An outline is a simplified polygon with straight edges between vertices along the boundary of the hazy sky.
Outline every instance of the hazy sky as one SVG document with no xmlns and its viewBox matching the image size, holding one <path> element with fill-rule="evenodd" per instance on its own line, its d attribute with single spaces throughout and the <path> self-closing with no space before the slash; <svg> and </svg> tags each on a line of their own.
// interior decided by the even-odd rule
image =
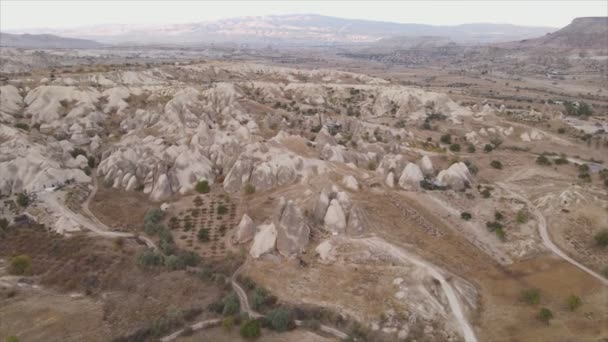
<svg viewBox="0 0 608 342">
<path fill-rule="evenodd" d="M 501 1 L 480 0 L 476 1 L 295 1 L 126 1 L 115 0 L 95 1 L 44 1 L 0 0 L 0 30 L 20 30 L 30 28 L 57 28 L 104 24 L 182 23 L 211 20 L 241 16 L 254 16 L 280 14 L 311 13 L 350 18 L 439 25 L 447 25 L 478 22 L 509 23 L 521 25 L 527 25 L 561 27 L 567 25 L 574 17 L 589 16 L 608 16 L 608 0 L 592 1 L 523 1 L 519 0 Z"/>
</svg>

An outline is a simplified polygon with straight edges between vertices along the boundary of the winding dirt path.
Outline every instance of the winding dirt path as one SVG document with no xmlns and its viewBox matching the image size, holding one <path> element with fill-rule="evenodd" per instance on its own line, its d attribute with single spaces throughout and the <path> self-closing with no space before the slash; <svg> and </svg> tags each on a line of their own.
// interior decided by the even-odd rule
<svg viewBox="0 0 608 342">
<path fill-rule="evenodd" d="M 539 234 L 545 247 L 547 248 L 561 258 L 597 279 L 604 285 L 608 286 L 608 280 L 594 271 L 573 259 L 560 249 L 551 239 L 547 227 L 546 220 L 544 216 L 537 207 L 532 204 L 528 199 L 512 190 L 508 184 L 498 182 L 497 185 L 502 189 L 513 197 L 523 202 L 531 209 L 539 224 L 538 225 Z"/>
<path fill-rule="evenodd" d="M 154 243 L 150 238 L 143 236 L 130 233 L 112 232 L 112 229 L 99 220 L 89 208 L 90 201 L 94 198 L 98 190 L 98 183 L 97 178 L 94 174 L 91 178 L 92 178 L 92 182 L 93 188 L 87 198 L 82 205 L 82 210 L 90 220 L 98 226 L 103 228 L 102 233 L 108 233 L 121 234 L 122 237 L 138 239 L 142 240 L 149 248 L 156 249 L 156 245 Z"/>
<path fill-rule="evenodd" d="M 393 245 L 378 237 L 371 237 L 369 238 L 353 239 L 353 241 L 359 241 L 376 250 L 380 253 L 386 253 L 399 260 L 417 265 L 419 267 L 426 269 L 430 275 L 439 281 L 440 285 L 448 300 L 449 305 L 453 315 L 461 330 L 463 338 L 467 342 L 477 342 L 476 336 L 464 313 L 464 311 L 454 288 L 446 279 L 437 267 L 409 253 L 394 245 Z"/>
</svg>

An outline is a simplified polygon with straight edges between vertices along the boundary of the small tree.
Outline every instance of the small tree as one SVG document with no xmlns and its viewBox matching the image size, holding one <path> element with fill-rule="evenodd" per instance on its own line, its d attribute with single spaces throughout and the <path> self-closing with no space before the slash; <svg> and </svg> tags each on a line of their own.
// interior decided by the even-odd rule
<svg viewBox="0 0 608 342">
<path fill-rule="evenodd" d="M 244 193 L 247 195 L 253 195 L 251 194 L 255 193 L 256 189 L 254 185 L 250 183 L 247 183 L 244 188 Z"/>
<path fill-rule="evenodd" d="M 537 316 L 538 319 L 542 322 L 546 324 L 549 324 L 550 320 L 553 318 L 553 314 L 552 311 L 547 308 L 541 308 Z"/>
<path fill-rule="evenodd" d="M 222 327 L 226 330 L 228 331 L 232 330 L 233 327 L 235 323 L 234 321 L 234 317 L 230 316 L 223 319 L 222 323 Z"/>
<path fill-rule="evenodd" d="M 466 212 L 462 212 L 461 214 L 461 218 L 466 221 L 469 221 L 472 217 L 472 215 L 470 213 Z"/>
<path fill-rule="evenodd" d="M 522 224 L 526 223 L 529 219 L 527 211 L 526 211 L 523 209 L 522 209 L 518 211 L 516 215 L 516 220 L 518 224 Z"/>
<path fill-rule="evenodd" d="M 13 275 L 29 275 L 31 272 L 31 258 L 27 255 L 19 255 L 11 258 L 10 262 L 9 273 Z"/>
<path fill-rule="evenodd" d="M 178 270 L 183 269 L 185 268 L 185 264 L 184 264 L 182 259 L 175 255 L 171 255 L 166 258 L 165 259 L 165 266 L 172 270 Z"/>
<path fill-rule="evenodd" d="M 537 289 L 528 289 L 521 292 L 521 300 L 530 305 L 534 305 L 539 304 L 540 300 L 540 291 Z"/>
<path fill-rule="evenodd" d="M 495 220 L 500 221 L 504 219 L 504 217 L 502 213 L 498 211 L 495 211 L 495 215 L 494 213 Z"/>
<path fill-rule="evenodd" d="M 575 295 L 570 295 L 567 300 L 567 304 L 570 311 L 574 311 L 583 304 L 580 297 Z"/>
<path fill-rule="evenodd" d="M 492 160 L 494 161 L 491 161 L 490 166 L 496 169 L 502 169 L 502 167 L 503 167 L 501 162 L 496 160 Z"/>
<path fill-rule="evenodd" d="M 217 208 L 217 213 L 218 215 L 222 215 L 228 212 L 228 208 L 223 204 L 219 204 Z"/>
<path fill-rule="evenodd" d="M 30 203 L 30 199 L 28 195 L 24 192 L 17 194 L 17 198 L 16 201 L 20 206 L 25 207 Z"/>
<path fill-rule="evenodd" d="M 282 332 L 286 331 L 292 327 L 293 322 L 291 313 L 285 309 L 280 308 L 272 311 L 267 315 L 267 318 L 271 328 L 276 331 Z"/>
<path fill-rule="evenodd" d="M 209 184 L 207 180 L 201 180 L 203 181 L 199 181 L 196 185 L 196 191 L 204 194 L 209 193 L 210 189 L 210 188 Z"/>
<path fill-rule="evenodd" d="M 551 165 L 551 161 L 545 155 L 541 155 L 537 157 L 536 162 L 537 164 L 542 165 Z"/>
<path fill-rule="evenodd" d="M 141 253 L 138 257 L 138 258 L 137 262 L 140 267 L 145 268 L 149 268 L 155 266 L 159 266 L 163 264 L 164 259 L 162 255 L 157 253 L 153 250 L 146 250 Z"/>
<path fill-rule="evenodd" d="M 205 228 L 202 228 L 198 231 L 197 236 L 198 241 L 202 242 L 206 242 L 210 240 L 209 235 L 209 230 Z"/>
<path fill-rule="evenodd" d="M 604 229 L 602 230 L 596 234 L 594 238 L 595 238 L 596 244 L 602 247 L 604 247 L 608 246 L 608 229 Z"/>
<path fill-rule="evenodd" d="M 237 296 L 233 293 L 231 293 L 224 298 L 223 301 L 224 307 L 223 305 L 222 314 L 225 316 L 230 316 L 238 313 L 240 308 L 239 302 Z"/>
<path fill-rule="evenodd" d="M 240 334 L 243 338 L 248 339 L 255 339 L 261 336 L 261 331 L 259 322 L 256 320 L 248 320 L 241 326 L 240 330 Z"/>
</svg>

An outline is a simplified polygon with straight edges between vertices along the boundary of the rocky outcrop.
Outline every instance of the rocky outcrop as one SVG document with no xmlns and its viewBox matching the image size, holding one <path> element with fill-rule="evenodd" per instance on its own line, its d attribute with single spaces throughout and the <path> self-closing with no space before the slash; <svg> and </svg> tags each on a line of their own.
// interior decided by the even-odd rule
<svg viewBox="0 0 608 342">
<path fill-rule="evenodd" d="M 277 232 L 276 247 L 279 253 L 286 257 L 301 253 L 307 246 L 309 242 L 310 230 L 308 226 L 307 221 L 299 207 L 295 203 L 293 200 L 289 200 L 283 205 L 279 215 L 278 224 L 276 228 Z"/>
<path fill-rule="evenodd" d="M 472 181 L 472 177 L 465 163 L 461 162 L 451 165 L 448 169 L 440 171 L 435 181 L 440 185 L 449 187 L 455 190 L 462 190 L 471 185 Z"/>
<path fill-rule="evenodd" d="M 244 214 L 233 235 L 233 242 L 239 244 L 245 243 L 253 239 L 255 232 L 255 227 L 253 222 L 250 217 L 246 214 Z"/>
<path fill-rule="evenodd" d="M 399 186 L 404 189 L 415 190 L 420 188 L 420 181 L 424 180 L 424 176 L 419 166 L 413 163 L 408 163 L 404 169 L 399 179 Z"/>
<path fill-rule="evenodd" d="M 418 164 L 422 172 L 425 176 L 430 176 L 434 175 L 434 168 L 431 160 L 428 156 L 424 155 L 418 162 Z"/>
<path fill-rule="evenodd" d="M 274 250 L 277 236 L 277 232 L 274 223 L 259 225 L 255 234 L 254 240 L 249 253 L 252 257 L 257 258 L 265 254 L 270 253 Z"/>
<path fill-rule="evenodd" d="M 241 154 L 226 176 L 224 183 L 224 190 L 231 192 L 235 192 L 243 189 L 246 184 L 250 184 L 254 186 L 258 192 L 270 189 L 274 187 L 287 185 L 293 183 L 297 180 L 304 181 L 310 177 L 319 173 L 326 169 L 324 162 L 314 159 L 305 158 L 285 149 L 273 146 L 264 145 L 259 143 L 247 146 L 245 151 Z"/>
<path fill-rule="evenodd" d="M 343 183 L 344 187 L 352 191 L 358 191 L 359 189 L 359 184 L 355 177 L 351 176 L 353 175 L 347 175 L 349 176 L 345 176 L 342 180 L 342 185 Z"/>
<path fill-rule="evenodd" d="M 331 199 L 330 203 L 324 218 L 324 223 L 325 229 L 331 232 L 335 233 L 344 234 L 346 230 L 346 216 L 340 204 L 337 199 Z"/>
</svg>

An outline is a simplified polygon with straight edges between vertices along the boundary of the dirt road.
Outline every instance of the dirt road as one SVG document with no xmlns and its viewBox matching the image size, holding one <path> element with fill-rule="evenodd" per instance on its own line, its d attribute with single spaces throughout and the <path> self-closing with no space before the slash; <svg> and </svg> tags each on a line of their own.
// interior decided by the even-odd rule
<svg viewBox="0 0 608 342">
<path fill-rule="evenodd" d="M 512 190 L 512 187 L 504 183 L 495 183 L 499 186 L 513 197 L 525 203 L 530 209 L 539 223 L 538 226 L 539 234 L 545 247 L 547 248 L 561 258 L 597 279 L 604 285 L 608 286 L 608 280 L 599 274 L 571 258 L 556 245 L 552 241 L 548 232 L 546 221 L 544 216 L 528 199 Z"/>
<path fill-rule="evenodd" d="M 361 242 L 381 253 L 387 253 L 397 259 L 405 262 L 412 263 L 427 270 L 431 276 L 438 280 L 442 289 L 447 297 L 449 305 L 453 315 L 461 329 L 463 337 L 466 342 L 477 342 L 476 336 L 465 315 L 461 304 L 452 285 L 447 281 L 437 267 L 405 251 L 400 248 L 389 243 L 378 237 L 369 237 L 371 238 L 354 239 L 352 240 Z"/>
</svg>

